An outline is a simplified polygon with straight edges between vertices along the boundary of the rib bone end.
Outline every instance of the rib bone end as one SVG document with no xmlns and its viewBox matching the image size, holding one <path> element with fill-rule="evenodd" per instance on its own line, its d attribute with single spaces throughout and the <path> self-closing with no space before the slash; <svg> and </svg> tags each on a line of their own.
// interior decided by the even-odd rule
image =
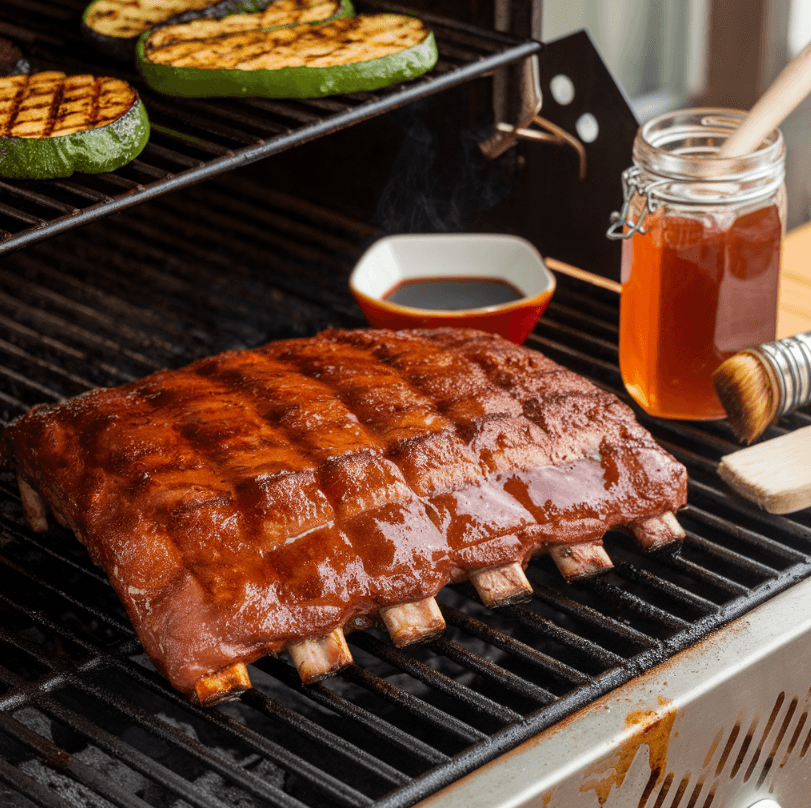
<svg viewBox="0 0 811 808">
<path fill-rule="evenodd" d="M 647 551 L 655 550 L 680 541 L 685 538 L 685 532 L 672 512 L 667 512 L 659 516 L 649 518 L 628 526 L 629 530 L 640 548 Z"/>
<path fill-rule="evenodd" d="M 251 684 L 248 672 L 244 663 L 239 662 L 219 672 L 203 677 L 196 683 L 193 697 L 193 701 L 203 706 L 210 706 L 235 699 L 245 691 L 251 689 Z"/>
<path fill-rule="evenodd" d="M 47 511 L 46 506 L 40 495 L 24 480 L 18 474 L 18 482 L 20 493 L 23 512 L 25 518 L 31 530 L 35 532 L 44 532 L 48 530 Z"/>
<path fill-rule="evenodd" d="M 290 644 L 286 648 L 304 684 L 315 683 L 332 675 L 345 666 L 352 664 L 353 660 L 345 639 L 343 631 L 339 628 L 322 638 L 311 638 Z"/>
<path fill-rule="evenodd" d="M 559 545 L 550 549 L 550 555 L 566 581 L 569 582 L 593 576 L 613 567 L 613 563 L 600 542 L 588 544 L 568 545 Z"/>
<path fill-rule="evenodd" d="M 500 607 L 520 603 L 531 599 L 533 592 L 532 587 L 527 579 L 523 569 L 517 561 L 507 565 L 477 570 L 471 574 L 470 579 L 485 606 L 490 607 Z"/>
<path fill-rule="evenodd" d="M 397 647 L 402 647 L 415 643 L 428 641 L 442 632 L 446 625 L 437 602 L 432 596 L 423 600 L 384 608 L 380 610 L 380 615 L 389 633 L 393 643 Z"/>
</svg>

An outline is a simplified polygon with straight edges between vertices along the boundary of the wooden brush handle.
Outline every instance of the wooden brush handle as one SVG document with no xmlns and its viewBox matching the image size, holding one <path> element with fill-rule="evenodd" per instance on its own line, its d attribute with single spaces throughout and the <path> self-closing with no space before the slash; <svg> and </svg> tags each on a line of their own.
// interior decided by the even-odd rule
<svg viewBox="0 0 811 808">
<path fill-rule="evenodd" d="M 811 44 L 809 44 L 786 66 L 762 97 L 757 101 L 736 131 L 727 139 L 718 152 L 718 157 L 733 157 L 747 154 L 755 150 L 766 136 L 784 120 L 804 99 L 811 91 Z"/>
</svg>

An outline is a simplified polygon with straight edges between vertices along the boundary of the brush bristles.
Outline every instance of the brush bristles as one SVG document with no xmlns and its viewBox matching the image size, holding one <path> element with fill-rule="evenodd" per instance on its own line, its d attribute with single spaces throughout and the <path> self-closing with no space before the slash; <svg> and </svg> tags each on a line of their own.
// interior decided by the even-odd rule
<svg viewBox="0 0 811 808">
<path fill-rule="evenodd" d="M 773 375 L 757 353 L 746 351 L 734 355 L 723 362 L 713 374 L 714 386 L 719 399 L 727 414 L 729 422 L 736 436 L 741 441 L 748 444 L 758 438 L 774 419 L 777 413 L 779 394 Z"/>
</svg>

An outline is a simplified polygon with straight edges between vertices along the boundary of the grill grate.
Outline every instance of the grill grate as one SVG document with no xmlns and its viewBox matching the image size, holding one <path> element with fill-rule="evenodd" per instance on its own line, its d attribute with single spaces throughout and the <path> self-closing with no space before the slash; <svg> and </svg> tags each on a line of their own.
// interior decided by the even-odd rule
<svg viewBox="0 0 811 808">
<path fill-rule="evenodd" d="M 425 646 L 398 651 L 373 631 L 348 635 L 357 664 L 327 682 L 304 688 L 287 661 L 267 658 L 251 666 L 254 689 L 239 702 L 203 711 L 169 688 L 147 661 L 109 584 L 74 538 L 59 528 L 38 536 L 25 529 L 13 479 L 0 476 L 0 784 L 0 803 L 16 806 L 281 806 L 288 808 L 331 806 L 390 808 L 412 804 L 544 729 L 811 573 L 811 525 L 805 513 L 789 519 L 763 513 L 737 500 L 715 479 L 715 463 L 733 445 L 726 425 L 652 421 L 640 413 L 641 420 L 691 471 L 689 506 L 680 517 L 688 535 L 681 553 L 643 557 L 624 535 L 612 533 L 605 540 L 617 569 L 596 580 L 567 587 L 547 557 L 534 560 L 527 571 L 535 591 L 532 603 L 491 612 L 479 604 L 469 584 L 444 588 L 439 597 L 449 628 L 443 637 Z M 233 176 L 143 206 L 6 258 L 0 271 L 0 419 L 9 420 L 36 402 L 74 395 L 90 386 L 119 384 L 164 366 L 177 367 L 209 353 L 317 331 L 327 326 L 353 327 L 363 323 L 345 288 L 347 276 L 363 245 L 376 235 L 369 226 Z M 562 276 L 556 296 L 529 344 L 623 396 L 616 360 L 617 298 Z M 231 238 L 216 251 L 206 238 L 210 210 L 216 209 L 218 232 Z M 808 413 L 798 413 L 772 432 L 808 422 Z"/>
<path fill-rule="evenodd" d="M 87 0 L 4 0 L 0 7 L 0 35 L 18 42 L 36 70 L 56 69 L 71 73 L 90 73 L 123 78 L 137 87 L 151 118 L 153 135 L 140 157 L 113 173 L 98 175 L 74 174 L 70 179 L 40 182 L 0 180 L 0 253 L 9 251 L 249 163 L 485 75 L 502 66 L 523 60 L 541 49 L 540 43 L 523 41 L 495 32 L 490 32 L 425 13 L 419 15 L 430 23 L 436 34 L 441 60 L 431 73 L 413 81 L 380 91 L 309 100 L 227 99 L 203 100 L 168 98 L 148 89 L 132 68 L 122 68 L 96 55 L 79 33 L 79 22 Z M 365 2 L 369 9 L 388 9 L 385 3 Z"/>
</svg>

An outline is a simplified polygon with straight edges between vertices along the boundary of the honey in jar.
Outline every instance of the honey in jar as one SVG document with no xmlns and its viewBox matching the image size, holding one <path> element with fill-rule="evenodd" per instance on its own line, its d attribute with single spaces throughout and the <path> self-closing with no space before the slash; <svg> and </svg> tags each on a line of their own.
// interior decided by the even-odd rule
<svg viewBox="0 0 811 808">
<path fill-rule="evenodd" d="M 634 145 L 634 166 L 624 173 L 625 205 L 620 220 L 609 233 L 623 238 L 619 355 L 622 379 L 631 397 L 649 414 L 661 417 L 700 420 L 721 418 L 726 415 L 714 392 L 712 372 L 732 353 L 775 339 L 780 248 L 784 229 L 784 146 L 779 130 L 772 133 L 755 153 L 737 158 L 719 158 L 716 151 L 738 124 L 744 113 L 726 110 L 689 110 L 660 116 L 639 129 Z"/>
</svg>

